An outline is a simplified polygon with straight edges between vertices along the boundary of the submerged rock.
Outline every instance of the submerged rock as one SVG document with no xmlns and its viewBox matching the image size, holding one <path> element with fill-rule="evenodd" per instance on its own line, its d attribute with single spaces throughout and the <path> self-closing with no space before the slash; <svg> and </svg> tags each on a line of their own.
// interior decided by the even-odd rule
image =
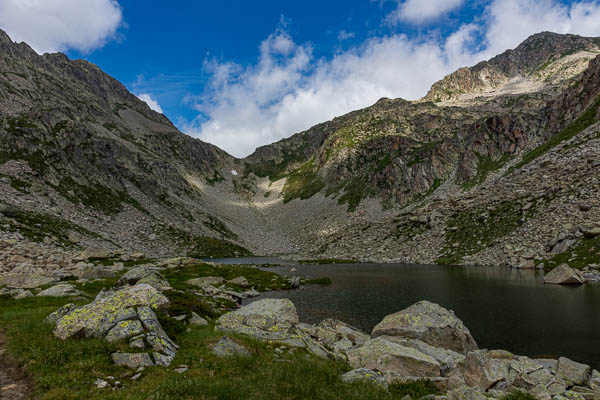
<svg viewBox="0 0 600 400">
<path fill-rule="evenodd" d="M 465 354 L 469 351 L 478 349 L 478 347 L 468 328 L 463 323 L 454 313 L 436 304 L 426 301 L 421 301 L 399 312 L 386 316 L 372 331 L 372 337 L 385 336 L 398 336 L 404 338 L 417 339 L 432 346 L 451 350 Z"/>
<path fill-rule="evenodd" d="M 580 285 L 586 282 L 581 272 L 570 267 L 566 264 L 561 264 L 545 275 L 544 279 L 544 283 L 551 284 L 574 285 Z"/>
</svg>

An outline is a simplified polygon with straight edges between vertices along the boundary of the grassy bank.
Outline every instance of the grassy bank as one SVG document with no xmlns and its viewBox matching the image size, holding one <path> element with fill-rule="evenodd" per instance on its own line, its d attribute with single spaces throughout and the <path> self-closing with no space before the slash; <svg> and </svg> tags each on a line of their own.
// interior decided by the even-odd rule
<svg viewBox="0 0 600 400">
<path fill-rule="evenodd" d="M 419 393 L 430 390 L 429 386 L 421 383 L 410 385 L 394 385 L 389 392 L 373 385 L 361 383 L 344 384 L 339 376 L 350 368 L 343 363 L 320 359 L 297 349 L 294 353 L 277 356 L 272 346 L 234 335 L 235 340 L 247 347 L 252 353 L 251 357 L 219 359 L 208 350 L 223 334 L 215 331 L 213 326 L 193 328 L 178 335 L 177 339 L 180 349 L 171 368 L 154 367 L 143 370 L 141 378 L 135 381 L 130 379 L 136 372 L 112 365 L 110 354 L 118 349 L 125 350 L 125 344 L 112 344 L 96 339 L 82 339 L 62 341 L 52 335 L 52 327 L 42 321 L 44 317 L 70 300 L 45 298 L 34 298 L 17 301 L 0 299 L 0 324 L 8 340 L 9 350 L 29 372 L 34 380 L 36 397 L 42 399 L 234 399 L 391 399 L 402 398 L 404 394 Z M 97 379 L 106 379 L 110 375 L 122 383 L 122 389 L 97 389 L 93 383 Z M 186 364 L 190 369 L 182 375 L 173 370 L 180 364 Z"/>
</svg>

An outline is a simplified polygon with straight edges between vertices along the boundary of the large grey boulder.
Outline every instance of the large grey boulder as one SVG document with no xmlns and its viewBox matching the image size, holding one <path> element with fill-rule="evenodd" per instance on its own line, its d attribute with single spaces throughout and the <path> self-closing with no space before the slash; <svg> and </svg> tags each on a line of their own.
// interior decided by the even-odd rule
<svg viewBox="0 0 600 400">
<path fill-rule="evenodd" d="M 508 379 L 511 363 L 511 359 L 501 358 L 494 358 L 485 350 L 476 350 L 468 353 L 463 361 L 459 363 L 458 367 L 449 374 L 449 377 L 462 378 L 467 385 L 482 390 L 487 391 L 497 384 Z"/>
<path fill-rule="evenodd" d="M 399 312 L 386 316 L 380 323 L 376 325 L 372 332 L 372 337 L 385 336 L 398 336 L 404 338 L 417 339 L 432 346 L 451 350 L 465 354 L 469 351 L 476 350 L 478 347 L 468 328 L 463 323 L 453 312 L 433 303 L 426 301 L 421 301 Z"/>
<path fill-rule="evenodd" d="M 155 309 L 164 304 L 168 303 L 168 299 L 151 286 L 142 284 L 122 289 L 107 297 L 75 309 L 71 311 L 58 320 L 53 334 L 62 340 L 76 336 L 95 337 L 104 337 L 108 331 L 120 322 L 137 318 L 136 307 L 149 306 Z"/>
<path fill-rule="evenodd" d="M 39 274 L 37 273 L 8 273 L 6 274 L 0 275 L 0 287 L 5 286 L 11 288 L 16 288 L 31 289 L 36 288 L 40 286 L 46 285 L 58 282 L 60 280 L 57 278 Z"/>
<path fill-rule="evenodd" d="M 464 360 L 465 356 L 461 353 L 432 346 L 426 343 L 416 339 L 405 339 L 400 337 L 380 336 L 389 341 L 396 343 L 406 347 L 410 347 L 415 349 L 422 353 L 434 358 L 440 364 L 442 372 L 448 371 L 455 368 L 458 364 Z"/>
<path fill-rule="evenodd" d="M 561 264 L 545 275 L 544 279 L 544 283 L 549 284 L 576 285 L 580 285 L 586 282 L 581 272 L 570 267 L 566 264 Z"/>
<path fill-rule="evenodd" d="M 384 377 L 382 373 L 378 371 L 374 371 L 366 368 L 359 368 L 350 371 L 342 375 L 341 380 L 346 383 L 350 383 L 360 381 L 369 382 L 384 387 L 388 387 Z"/>
<path fill-rule="evenodd" d="M 145 353 L 113 353 L 111 356 L 115 365 L 127 367 L 131 369 L 136 369 L 142 367 L 150 367 L 154 365 L 154 364 L 149 354 Z"/>
<path fill-rule="evenodd" d="M 264 299 L 252 303 L 237 310 L 223 315 L 216 321 L 216 328 L 222 331 L 231 332 L 247 335 L 261 340 L 278 341 L 284 342 L 297 347 L 304 347 L 304 343 L 295 333 L 293 328 L 299 321 L 295 307 L 291 301 L 287 299 Z"/>
<path fill-rule="evenodd" d="M 590 366 L 585 364 L 578 363 L 569 359 L 564 357 L 560 357 L 557 364 L 556 373 L 567 381 L 572 383 L 576 385 L 587 385 L 590 379 L 592 371 Z"/>
<path fill-rule="evenodd" d="M 233 340 L 225 336 L 220 339 L 219 342 L 210 350 L 218 357 L 244 356 L 250 356 L 250 352 L 243 346 L 239 344 Z"/>
<path fill-rule="evenodd" d="M 351 350 L 347 354 L 349 363 L 354 368 L 364 368 L 372 370 L 389 371 L 393 371 L 402 376 L 412 377 L 416 376 L 421 377 L 437 377 L 441 375 L 440 365 L 435 359 L 412 348 L 403 346 L 381 338 L 375 338 L 361 346 Z"/>
<path fill-rule="evenodd" d="M 197 278 L 186 281 L 189 285 L 201 287 L 206 286 L 210 286 L 208 285 L 214 286 L 223 285 L 221 284 L 225 283 L 225 279 L 221 277 L 204 277 L 200 278 Z"/>
<path fill-rule="evenodd" d="M 241 276 L 237 277 L 228 281 L 229 284 L 235 285 L 245 288 L 251 287 L 248 281 L 245 277 Z"/>
<path fill-rule="evenodd" d="M 42 296 L 51 297 L 68 297 L 77 296 L 81 294 L 73 285 L 69 284 L 58 284 L 42 291 L 37 294 L 38 297 L 44 297 Z"/>
</svg>

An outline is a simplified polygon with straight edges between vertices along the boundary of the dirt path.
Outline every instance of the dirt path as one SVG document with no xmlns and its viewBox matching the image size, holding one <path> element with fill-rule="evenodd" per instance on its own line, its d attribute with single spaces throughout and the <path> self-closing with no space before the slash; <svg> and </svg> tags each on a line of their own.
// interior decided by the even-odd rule
<svg viewBox="0 0 600 400">
<path fill-rule="evenodd" d="M 9 400 L 30 399 L 32 384 L 30 380 L 22 371 L 11 357 L 6 353 L 5 346 L 5 339 L 3 334 L 0 330 L 0 400 Z"/>
</svg>

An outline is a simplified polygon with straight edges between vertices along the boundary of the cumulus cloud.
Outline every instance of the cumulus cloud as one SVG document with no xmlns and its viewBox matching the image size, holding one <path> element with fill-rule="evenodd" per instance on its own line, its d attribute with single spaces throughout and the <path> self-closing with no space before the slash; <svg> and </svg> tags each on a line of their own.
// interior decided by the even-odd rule
<svg viewBox="0 0 600 400">
<path fill-rule="evenodd" d="M 403 1 L 398 1 L 398 8 L 390 14 L 387 19 L 387 23 L 395 24 L 401 22 L 406 22 L 418 24 L 431 21 L 457 8 L 462 5 L 463 0 L 407 0 Z"/>
<path fill-rule="evenodd" d="M 515 46 L 532 34 L 544 30 L 575 33 L 592 36 L 600 36 L 600 11 L 600 2 L 579 2 L 569 6 L 550 0 L 493 0 L 486 8 L 480 22 L 465 23 L 441 41 L 426 35 L 417 39 L 402 35 L 391 35 L 368 39 L 361 45 L 336 54 L 329 59 L 315 59 L 310 44 L 297 44 L 287 32 L 278 30 L 260 44 L 258 62 L 249 66 L 211 60 L 206 62 L 205 69 L 211 76 L 209 85 L 202 94 L 193 98 L 193 105 L 199 112 L 197 119 L 181 126 L 185 132 L 217 145 L 236 156 L 247 156 L 258 146 L 273 142 L 350 111 L 369 106 L 382 97 L 416 99 L 424 96 L 432 83 L 460 67 L 474 64 Z"/>
<path fill-rule="evenodd" d="M 118 29 L 122 23 L 122 12 L 117 0 L 0 0 L 0 27 L 8 33 L 12 39 L 18 42 L 25 41 L 38 53 L 62 51 L 73 49 L 85 52 L 101 47 L 109 40 L 115 37 Z"/>
<path fill-rule="evenodd" d="M 146 93 L 142 93 L 137 95 L 136 95 L 139 99 L 143 101 L 153 110 L 157 112 L 162 114 L 163 110 L 159 104 L 150 94 Z"/>
<path fill-rule="evenodd" d="M 488 20 L 487 31 L 485 36 L 488 44 L 487 54 L 493 55 L 518 45 L 522 40 L 535 33 L 542 31 L 550 31 L 560 33 L 573 33 L 585 36 L 600 36 L 600 1 L 587 1 L 575 2 L 569 6 L 554 0 L 495 0 L 488 6 L 486 13 Z"/>
</svg>

